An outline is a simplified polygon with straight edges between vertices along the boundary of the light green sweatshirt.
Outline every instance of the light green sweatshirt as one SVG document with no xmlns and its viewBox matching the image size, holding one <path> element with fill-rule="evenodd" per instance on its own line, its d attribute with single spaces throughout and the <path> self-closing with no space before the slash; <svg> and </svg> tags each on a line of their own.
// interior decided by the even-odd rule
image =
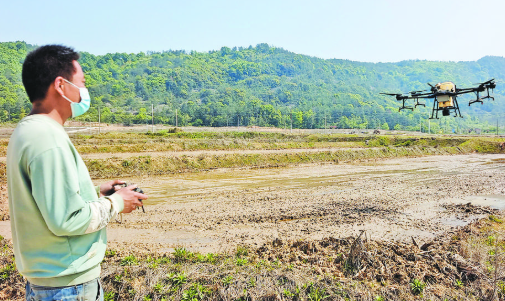
<svg viewBox="0 0 505 301">
<path fill-rule="evenodd" d="M 100 276 L 100 264 L 104 256 L 107 238 L 105 226 L 109 219 L 103 218 L 102 226 L 94 228 L 89 225 L 97 214 L 96 206 L 103 204 L 105 199 L 98 197 L 97 192 L 90 178 L 88 170 L 64 129 L 59 123 L 47 116 L 37 114 L 26 117 L 20 121 L 10 139 L 7 154 L 7 172 L 9 203 L 13 243 L 17 269 L 33 284 L 53 287 L 75 285 L 92 280 Z M 123 200 L 118 194 L 107 197 L 108 209 L 115 203 L 117 212 L 123 211 Z"/>
</svg>

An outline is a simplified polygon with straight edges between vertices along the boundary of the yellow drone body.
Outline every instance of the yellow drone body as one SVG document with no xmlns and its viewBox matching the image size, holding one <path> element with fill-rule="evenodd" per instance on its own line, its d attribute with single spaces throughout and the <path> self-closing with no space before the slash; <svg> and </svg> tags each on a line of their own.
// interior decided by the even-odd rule
<svg viewBox="0 0 505 301">
<path fill-rule="evenodd" d="M 450 82 L 442 82 L 444 83 L 439 83 L 434 87 L 437 89 L 437 93 L 452 93 L 456 92 L 456 87 L 454 83 Z M 453 107 L 454 103 L 453 96 L 447 95 L 438 95 L 437 98 L 439 108 Z"/>
</svg>

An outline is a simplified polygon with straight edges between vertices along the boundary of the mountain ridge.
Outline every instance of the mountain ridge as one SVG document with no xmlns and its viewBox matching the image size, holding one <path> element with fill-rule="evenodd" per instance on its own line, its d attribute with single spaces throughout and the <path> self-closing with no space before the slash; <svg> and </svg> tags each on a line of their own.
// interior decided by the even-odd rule
<svg viewBox="0 0 505 301">
<path fill-rule="evenodd" d="M 96 55 L 81 51 L 80 63 L 85 73 L 93 104 L 90 112 L 78 119 L 95 121 L 100 107 L 102 121 L 113 123 L 145 123 L 151 120 L 150 115 L 151 104 L 155 107 L 155 123 L 175 124 L 176 109 L 178 125 L 226 126 L 232 124 L 285 127 L 291 125 L 300 128 L 320 128 L 331 125 L 343 128 L 373 128 L 419 130 L 419 123 L 426 118 L 431 110 L 431 103 L 413 112 L 407 111 L 398 112 L 399 103 L 392 97 L 384 97 L 380 92 L 403 93 L 414 90 L 426 90 L 429 82 L 453 81 L 461 88 L 493 78 L 497 78 L 498 86 L 495 92 L 496 101 L 480 106 L 465 107 L 463 97 L 460 104 L 464 119 L 447 118 L 434 122 L 434 131 L 438 131 L 437 124 L 445 123 L 446 128 L 460 128 L 464 129 L 492 127 L 497 117 L 504 113 L 505 92 L 500 82 L 505 79 L 505 57 L 486 56 L 476 61 L 446 62 L 419 60 L 408 60 L 395 63 L 360 62 L 342 59 L 323 59 L 295 53 L 263 43 L 253 47 L 223 47 L 219 50 L 206 52 L 172 50 L 160 52 L 116 53 Z M 30 108 L 20 80 L 21 64 L 27 52 L 37 47 L 23 42 L 1 42 L 0 49 L 0 121 L 19 120 Z"/>
</svg>

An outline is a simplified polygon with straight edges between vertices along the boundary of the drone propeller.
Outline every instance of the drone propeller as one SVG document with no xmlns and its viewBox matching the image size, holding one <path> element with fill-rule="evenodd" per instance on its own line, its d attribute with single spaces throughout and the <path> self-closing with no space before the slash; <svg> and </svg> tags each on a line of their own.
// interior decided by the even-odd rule
<svg viewBox="0 0 505 301">
<path fill-rule="evenodd" d="M 403 94 L 395 93 L 378 93 L 380 94 L 392 96 L 400 96 Z"/>
<path fill-rule="evenodd" d="M 427 83 L 431 88 L 431 92 L 436 92 L 436 90 L 435 86 L 431 85 L 433 84 Z"/>
<path fill-rule="evenodd" d="M 413 91 L 409 92 L 412 97 L 424 96 L 429 95 L 433 93 L 433 91 L 427 90 L 423 90 L 421 91 Z"/>
<path fill-rule="evenodd" d="M 495 79 L 494 78 L 485 82 L 480 83 L 476 83 L 473 85 L 484 85 L 489 84 L 493 82 L 494 82 Z"/>
</svg>

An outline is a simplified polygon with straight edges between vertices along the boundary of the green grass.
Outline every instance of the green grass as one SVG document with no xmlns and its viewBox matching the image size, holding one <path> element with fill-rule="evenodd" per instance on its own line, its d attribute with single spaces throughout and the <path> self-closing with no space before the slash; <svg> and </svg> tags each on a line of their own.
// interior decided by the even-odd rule
<svg viewBox="0 0 505 301">
<path fill-rule="evenodd" d="M 490 215 L 489 218 L 490 220 L 495 222 L 498 223 L 502 223 L 503 221 L 504 220 L 500 219 L 497 217 L 493 215 Z"/>
<path fill-rule="evenodd" d="M 426 284 L 421 281 L 417 279 L 413 279 L 409 284 L 412 292 L 415 295 L 421 295 L 423 292 L 425 288 Z"/>
<path fill-rule="evenodd" d="M 121 264 L 122 266 L 126 266 L 137 265 L 138 263 L 138 261 L 134 255 L 129 255 L 127 256 L 121 260 Z"/>
</svg>

